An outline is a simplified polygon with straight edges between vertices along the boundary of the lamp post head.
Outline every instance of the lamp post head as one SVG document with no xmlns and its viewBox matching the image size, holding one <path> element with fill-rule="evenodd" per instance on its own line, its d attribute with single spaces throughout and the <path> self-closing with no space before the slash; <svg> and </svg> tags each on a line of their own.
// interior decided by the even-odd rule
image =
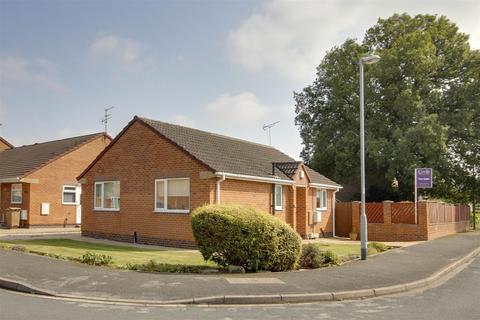
<svg viewBox="0 0 480 320">
<path fill-rule="evenodd" d="M 380 60 L 380 56 L 376 55 L 369 54 L 369 55 L 361 57 L 360 59 L 360 63 L 365 64 L 372 64 L 376 63 Z"/>
</svg>

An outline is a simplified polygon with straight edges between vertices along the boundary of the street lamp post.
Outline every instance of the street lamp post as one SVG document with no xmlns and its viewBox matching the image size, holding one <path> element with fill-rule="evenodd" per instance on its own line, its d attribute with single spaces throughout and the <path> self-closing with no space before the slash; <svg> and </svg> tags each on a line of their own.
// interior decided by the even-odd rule
<svg viewBox="0 0 480 320">
<path fill-rule="evenodd" d="M 361 248 L 361 260 L 367 260 L 367 243 L 368 239 L 367 232 L 367 221 L 365 205 L 365 156 L 364 121 L 364 64 L 373 64 L 379 61 L 380 57 L 376 55 L 369 55 L 360 58 L 359 62 L 360 74 L 360 136 L 361 170 L 361 209 L 360 226 Z"/>
</svg>

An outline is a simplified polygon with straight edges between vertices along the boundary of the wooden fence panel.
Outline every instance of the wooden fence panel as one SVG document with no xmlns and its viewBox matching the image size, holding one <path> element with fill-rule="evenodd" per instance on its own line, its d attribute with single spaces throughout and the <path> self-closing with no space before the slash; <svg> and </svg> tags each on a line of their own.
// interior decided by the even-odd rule
<svg viewBox="0 0 480 320">
<path fill-rule="evenodd" d="M 391 208 L 391 222 L 394 223 L 415 224 L 415 204 L 412 202 L 400 202 L 396 203 L 392 203 Z"/>
<path fill-rule="evenodd" d="M 343 237 L 348 237 L 352 229 L 352 205 L 351 201 L 346 203 L 336 203 L 335 208 L 335 232 L 336 236 Z"/>
</svg>

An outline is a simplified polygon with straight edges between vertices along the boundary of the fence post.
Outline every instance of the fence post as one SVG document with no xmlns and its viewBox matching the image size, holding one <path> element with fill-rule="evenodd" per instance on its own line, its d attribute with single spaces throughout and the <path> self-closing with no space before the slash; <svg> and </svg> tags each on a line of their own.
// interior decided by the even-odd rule
<svg viewBox="0 0 480 320">
<path fill-rule="evenodd" d="M 392 205 L 393 201 L 387 200 L 385 201 L 383 201 L 383 223 L 387 225 L 388 225 L 392 224 Z"/>
</svg>

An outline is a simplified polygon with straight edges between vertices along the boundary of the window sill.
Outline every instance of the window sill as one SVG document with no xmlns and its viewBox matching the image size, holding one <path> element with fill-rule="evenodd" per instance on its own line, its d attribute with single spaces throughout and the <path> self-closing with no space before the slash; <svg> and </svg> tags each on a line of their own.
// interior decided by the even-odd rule
<svg viewBox="0 0 480 320">
<path fill-rule="evenodd" d="M 169 214 L 189 214 L 190 212 L 190 210 L 155 210 L 152 212 L 156 213 Z"/>
<path fill-rule="evenodd" d="M 80 204 L 77 203 L 62 203 L 62 205 L 71 206 L 75 206 Z M 96 208 L 95 210 L 97 210 Z"/>
<path fill-rule="evenodd" d="M 316 212 L 326 212 L 327 210 L 327 208 L 320 208 L 316 209 Z"/>
<path fill-rule="evenodd" d="M 16 205 L 21 204 L 24 202 L 10 202 L 10 204 L 18 204 Z"/>
<path fill-rule="evenodd" d="M 275 211 L 282 212 L 284 210 L 283 207 L 275 207 Z"/>
<path fill-rule="evenodd" d="M 116 209 L 100 208 L 94 208 L 93 211 L 104 212 L 119 212 L 120 210 L 121 209 Z"/>
</svg>

